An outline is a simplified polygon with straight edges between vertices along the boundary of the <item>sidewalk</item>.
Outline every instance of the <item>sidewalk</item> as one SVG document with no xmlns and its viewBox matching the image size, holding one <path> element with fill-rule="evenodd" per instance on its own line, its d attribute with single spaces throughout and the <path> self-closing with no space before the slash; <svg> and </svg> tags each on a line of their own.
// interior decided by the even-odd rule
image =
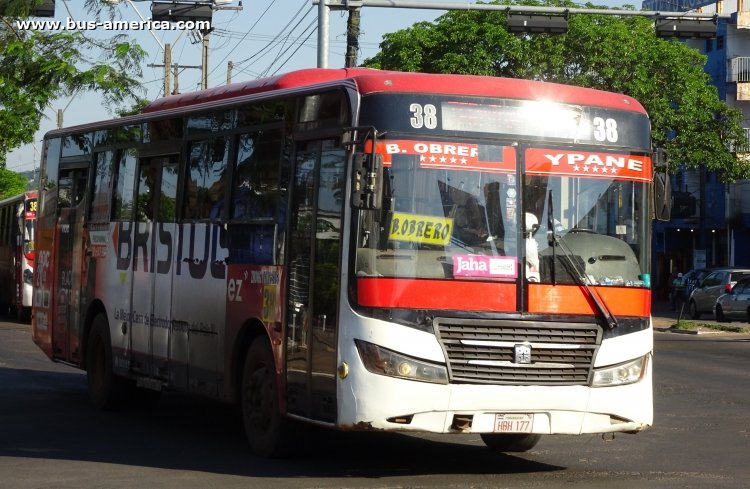
<svg viewBox="0 0 750 489">
<path fill-rule="evenodd" d="M 698 324 L 704 324 L 737 327 L 744 329 L 746 334 L 750 334 L 750 323 L 743 321 L 721 322 L 716 321 L 712 314 L 702 314 L 700 319 L 695 320 L 690 318 L 687 307 L 682 311 L 673 311 L 670 305 L 667 301 L 654 301 L 652 304 L 652 311 L 653 325 L 655 330 L 666 331 L 679 320 L 689 321 Z M 717 330 L 712 330 L 707 327 L 706 331 L 718 333 L 733 334 Z M 680 318 L 680 312 L 683 316 Z"/>
</svg>

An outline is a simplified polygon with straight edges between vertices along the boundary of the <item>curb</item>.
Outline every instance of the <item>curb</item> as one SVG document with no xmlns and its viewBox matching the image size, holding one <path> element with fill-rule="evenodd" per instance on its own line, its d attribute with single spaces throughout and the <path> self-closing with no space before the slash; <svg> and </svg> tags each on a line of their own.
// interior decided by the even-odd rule
<svg viewBox="0 0 750 489">
<path fill-rule="evenodd" d="M 669 328 L 663 331 L 672 333 L 681 334 L 696 335 L 705 334 L 745 334 L 741 333 L 727 331 L 715 330 L 703 330 L 699 329 L 693 330 L 683 330 L 675 328 Z"/>
</svg>

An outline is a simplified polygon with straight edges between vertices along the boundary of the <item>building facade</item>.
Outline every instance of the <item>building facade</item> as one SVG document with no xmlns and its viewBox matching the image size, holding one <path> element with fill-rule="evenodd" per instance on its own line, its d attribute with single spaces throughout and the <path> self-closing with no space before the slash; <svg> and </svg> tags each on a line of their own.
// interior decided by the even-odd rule
<svg viewBox="0 0 750 489">
<path fill-rule="evenodd" d="M 694 268 L 727 266 L 750 267 L 750 179 L 728 184 L 720 182 L 716 174 L 703 168 L 681 169 L 673 177 L 673 198 L 672 219 L 668 222 L 654 224 L 654 253 L 652 265 L 657 298 L 665 298 L 671 276 Z M 716 37 L 711 39 L 694 39 L 684 41 L 707 56 L 706 71 L 711 77 L 721 99 L 743 112 L 743 126 L 746 138 L 745 145 L 734 150 L 750 164 L 750 0 L 731 0 L 724 2 L 693 0 L 648 0 L 643 2 L 643 9 L 658 11 L 686 11 L 699 9 L 704 12 L 730 13 L 731 17 L 718 23 Z"/>
</svg>

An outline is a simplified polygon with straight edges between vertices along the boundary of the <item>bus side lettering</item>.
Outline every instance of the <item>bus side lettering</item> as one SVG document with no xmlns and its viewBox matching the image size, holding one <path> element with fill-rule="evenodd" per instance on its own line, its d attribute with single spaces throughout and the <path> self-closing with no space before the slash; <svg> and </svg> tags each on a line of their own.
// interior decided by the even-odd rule
<svg viewBox="0 0 750 489">
<path fill-rule="evenodd" d="M 148 227 L 133 232 L 131 223 L 121 223 L 116 224 L 117 228 L 115 234 L 117 255 L 116 260 L 116 268 L 123 271 L 131 269 L 137 271 L 142 257 L 143 270 L 151 273 L 168 274 L 171 270 L 173 252 L 172 233 L 164 228 L 164 223 L 158 223 L 158 230 L 155 234 L 160 244 L 165 247 L 167 256 L 164 260 L 159 260 L 156 251 L 156 239 L 149 241 L 151 234 Z M 218 226 L 212 226 L 203 233 L 202 244 L 195 242 L 200 241 L 195 224 L 185 224 L 178 227 L 177 253 L 174 261 L 176 275 L 183 275 L 183 262 L 187 262 L 187 271 L 192 279 L 203 279 L 210 269 L 210 277 L 223 280 L 226 276 L 226 268 L 223 259 L 219 259 L 219 234 L 221 230 Z M 188 226 L 190 231 L 185 231 Z"/>
</svg>

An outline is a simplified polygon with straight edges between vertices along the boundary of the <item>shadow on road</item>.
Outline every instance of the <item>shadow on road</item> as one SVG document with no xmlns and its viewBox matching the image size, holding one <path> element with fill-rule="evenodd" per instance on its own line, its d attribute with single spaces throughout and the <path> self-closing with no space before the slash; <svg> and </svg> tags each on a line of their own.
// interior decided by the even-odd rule
<svg viewBox="0 0 750 489">
<path fill-rule="evenodd" d="M 78 372 L 61 372 L 0 368 L 0 385 L 5 386 L 0 401 L 0 457 L 36 458 L 109 463 L 133 466 L 195 471 L 251 477 L 344 477 L 377 478 L 430 474 L 500 474 L 559 471 L 565 468 L 514 456 L 491 452 L 482 445 L 477 435 L 435 436 L 430 439 L 391 433 L 345 433 L 313 428 L 298 429 L 298 453 L 289 459 L 277 460 L 260 459 L 250 454 L 242 432 L 239 411 L 233 406 L 181 394 L 165 393 L 160 403 L 150 409 L 104 412 L 96 411 L 88 402 L 84 377 Z"/>
</svg>

